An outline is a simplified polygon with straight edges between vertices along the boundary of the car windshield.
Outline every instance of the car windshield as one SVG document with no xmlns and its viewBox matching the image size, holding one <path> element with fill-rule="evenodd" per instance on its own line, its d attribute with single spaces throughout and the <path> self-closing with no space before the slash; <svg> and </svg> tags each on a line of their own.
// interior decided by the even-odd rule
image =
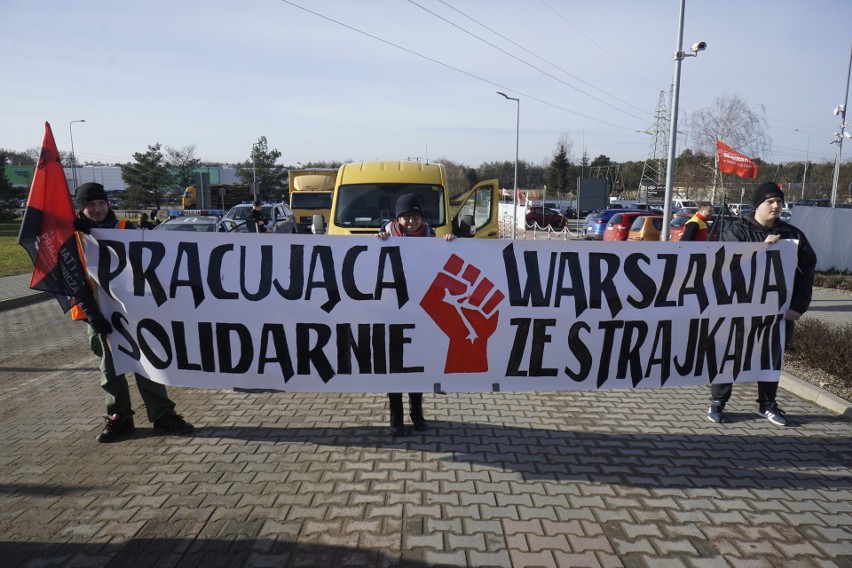
<svg viewBox="0 0 852 568">
<path fill-rule="evenodd" d="M 290 195 L 292 208 L 313 209 L 330 209 L 332 202 L 332 192 L 318 193 L 294 192 Z"/>
<path fill-rule="evenodd" d="M 338 190 L 334 222 L 339 226 L 348 227 L 381 228 L 386 222 L 395 218 L 395 204 L 398 197 L 405 194 L 412 193 L 418 196 L 423 205 L 423 220 L 433 227 L 446 225 L 446 214 L 444 203 L 444 188 L 438 185 L 395 183 L 385 184 L 363 184 L 341 185 Z"/>
</svg>

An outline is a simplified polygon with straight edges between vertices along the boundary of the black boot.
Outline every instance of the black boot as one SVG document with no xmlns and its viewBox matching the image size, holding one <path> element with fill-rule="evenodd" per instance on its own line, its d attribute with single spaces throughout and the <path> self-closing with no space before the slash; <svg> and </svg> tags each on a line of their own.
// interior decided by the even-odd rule
<svg viewBox="0 0 852 568">
<path fill-rule="evenodd" d="M 389 428 L 391 433 L 396 436 L 405 435 L 406 431 L 404 424 L 404 418 L 402 398 L 402 393 L 388 393 L 390 416 L 390 424 Z"/>
<path fill-rule="evenodd" d="M 422 432 L 428 430 L 428 426 L 424 418 L 422 405 L 423 393 L 409 393 L 410 418 L 411 418 L 413 425 L 415 431 Z"/>
</svg>

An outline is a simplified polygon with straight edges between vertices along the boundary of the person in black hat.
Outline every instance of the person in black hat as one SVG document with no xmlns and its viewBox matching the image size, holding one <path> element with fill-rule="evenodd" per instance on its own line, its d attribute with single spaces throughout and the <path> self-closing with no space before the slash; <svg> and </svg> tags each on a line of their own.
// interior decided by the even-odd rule
<svg viewBox="0 0 852 568">
<path fill-rule="evenodd" d="M 434 230 L 423 220 L 423 206 L 418 196 L 414 194 L 404 194 L 397 199 L 395 209 L 396 219 L 390 221 L 384 225 L 376 236 L 385 241 L 391 236 L 398 237 L 436 237 Z M 404 415 L 402 393 L 388 393 L 390 416 L 390 430 L 393 435 L 406 435 L 408 431 L 404 424 Z M 419 432 L 428 430 L 428 426 L 424 418 L 422 405 L 423 393 L 409 393 L 409 413 L 414 429 Z M 455 239 L 455 235 L 449 234 L 443 238 L 449 242 Z"/>
<path fill-rule="evenodd" d="M 790 224 L 780 220 L 779 216 L 784 203 L 784 192 L 775 182 L 765 182 L 759 186 L 753 195 L 753 211 L 752 215 L 734 220 L 721 234 L 721 240 L 729 241 L 777 243 L 781 239 L 791 239 L 798 240 L 798 257 L 789 309 L 785 315 L 786 325 L 786 340 L 788 344 L 793 334 L 794 324 L 808 309 L 811 301 L 815 267 L 817 262 L 816 254 L 802 231 Z M 758 415 L 779 426 L 786 426 L 787 421 L 776 401 L 778 382 L 758 382 Z M 719 424 L 725 420 L 724 409 L 732 393 L 733 385 L 729 383 L 713 383 L 711 387 L 711 403 L 708 413 L 708 419 Z"/>
<path fill-rule="evenodd" d="M 80 299 L 72 309 L 72 318 L 88 322 L 88 337 L 91 351 L 100 358 L 101 386 L 106 393 L 107 414 L 105 426 L 96 439 L 103 443 L 117 441 L 130 435 L 135 428 L 127 378 L 126 374 L 117 374 L 114 367 L 108 336 L 114 330 L 95 302 Z M 119 220 L 110 207 L 106 192 L 101 184 L 89 182 L 78 187 L 76 193 L 76 205 L 79 213 L 73 224 L 76 230 L 88 234 L 93 229 L 135 229 L 136 225 L 126 220 Z M 171 434 L 184 434 L 194 431 L 194 427 L 174 411 L 175 403 L 168 398 L 166 387 L 147 378 L 138 373 L 134 373 L 139 391 L 145 405 L 148 417 L 157 432 Z"/>
<path fill-rule="evenodd" d="M 267 232 L 266 225 L 267 221 L 263 216 L 261 211 L 262 203 L 259 201 L 254 201 L 252 211 L 250 211 L 246 218 L 245 224 L 248 232 L 255 233 L 263 233 Z"/>
</svg>

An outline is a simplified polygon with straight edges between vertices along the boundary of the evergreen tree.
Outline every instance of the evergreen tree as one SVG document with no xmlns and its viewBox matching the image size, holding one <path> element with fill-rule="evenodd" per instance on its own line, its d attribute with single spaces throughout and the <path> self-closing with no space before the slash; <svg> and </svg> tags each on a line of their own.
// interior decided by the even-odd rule
<svg viewBox="0 0 852 568">
<path fill-rule="evenodd" d="M 569 190 L 571 165 L 568 156 L 568 150 L 566 144 L 561 140 L 556 152 L 547 170 L 546 177 L 546 184 L 549 191 L 554 191 L 560 193 L 567 193 Z"/>
<path fill-rule="evenodd" d="M 148 150 L 143 153 L 133 153 L 134 162 L 120 166 L 123 180 L 127 186 L 128 200 L 138 206 L 154 204 L 158 210 L 166 192 L 173 187 L 173 178 L 165 162 L 160 143 L 148 146 Z"/>
</svg>

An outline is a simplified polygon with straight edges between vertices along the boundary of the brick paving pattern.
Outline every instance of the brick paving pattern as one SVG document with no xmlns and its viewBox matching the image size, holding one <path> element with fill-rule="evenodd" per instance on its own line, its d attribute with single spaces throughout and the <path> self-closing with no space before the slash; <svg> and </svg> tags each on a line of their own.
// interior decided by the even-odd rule
<svg viewBox="0 0 852 568">
<path fill-rule="evenodd" d="M 852 567 L 852 422 L 781 390 L 778 398 L 792 425 L 782 430 L 755 416 L 755 385 L 739 385 L 729 406 L 733 422 L 720 426 L 706 421 L 707 389 L 700 387 L 592 392 L 426 394 L 424 407 L 435 428 L 425 434 L 393 439 L 385 432 L 387 398 L 378 394 L 252 393 L 171 388 L 179 412 L 201 429 L 189 437 L 155 437 L 132 385 L 138 430 L 133 438 L 113 445 L 95 442 L 104 410 L 95 359 L 86 353 L 84 325 L 68 321 L 52 300 L 2 311 L 0 358 L 0 566 L 363 567 L 374 566 L 585 567 Z"/>
</svg>

